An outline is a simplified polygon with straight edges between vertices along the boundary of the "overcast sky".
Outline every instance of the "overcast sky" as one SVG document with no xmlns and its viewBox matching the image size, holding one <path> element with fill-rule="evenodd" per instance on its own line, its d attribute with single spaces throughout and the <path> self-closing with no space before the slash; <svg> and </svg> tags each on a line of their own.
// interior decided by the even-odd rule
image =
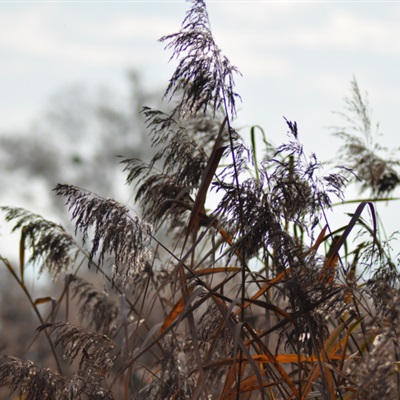
<svg viewBox="0 0 400 400">
<path fill-rule="evenodd" d="M 312 147 L 317 144 L 322 158 L 326 158 L 332 151 L 328 126 L 340 124 L 340 119 L 331 112 L 342 110 L 343 98 L 348 92 L 350 79 L 355 75 L 362 90 L 367 90 L 375 117 L 381 121 L 381 129 L 390 145 L 398 145 L 397 118 L 400 102 L 399 92 L 400 88 L 400 2 L 380 2 L 224 1 L 209 1 L 208 6 L 213 32 L 222 50 L 244 75 L 237 78 L 237 89 L 243 99 L 240 114 L 240 125 L 261 124 L 275 144 L 283 140 L 286 130 L 282 117 L 298 121 L 300 133 L 307 146 Z M 66 86 L 77 83 L 99 86 L 103 85 L 123 91 L 125 87 L 124 71 L 131 68 L 141 71 L 148 88 L 165 86 L 172 72 L 174 64 L 168 64 L 169 54 L 157 40 L 161 36 L 178 30 L 189 4 L 183 1 L 22 1 L 0 1 L 0 130 L 26 127 L 32 119 L 39 116 L 51 94 Z"/>
<path fill-rule="evenodd" d="M 250 125 L 262 125 L 272 143 L 279 144 L 284 140 L 287 129 L 282 117 L 297 121 L 306 152 L 313 151 L 323 160 L 334 157 L 338 142 L 331 137 L 329 126 L 342 124 L 341 118 L 331 112 L 343 110 L 343 98 L 349 94 L 349 83 L 354 75 L 363 91 L 368 91 L 375 118 L 380 121 L 384 144 L 394 147 L 400 147 L 400 136 L 398 120 L 400 105 L 400 2 L 334 1 L 211 1 L 207 2 L 213 33 L 221 49 L 244 76 L 237 77 L 237 90 L 244 101 L 239 107 L 239 124 L 246 135 Z M 146 86 L 150 89 L 166 86 L 176 64 L 168 63 L 170 55 L 157 40 L 164 35 L 178 31 L 189 5 L 184 1 L 14 1 L 0 1 L 0 132 L 27 128 L 35 118 L 39 118 L 52 94 L 72 84 L 80 83 L 94 87 L 106 86 L 122 93 L 127 90 L 125 72 L 131 68 L 141 72 Z"/>
</svg>

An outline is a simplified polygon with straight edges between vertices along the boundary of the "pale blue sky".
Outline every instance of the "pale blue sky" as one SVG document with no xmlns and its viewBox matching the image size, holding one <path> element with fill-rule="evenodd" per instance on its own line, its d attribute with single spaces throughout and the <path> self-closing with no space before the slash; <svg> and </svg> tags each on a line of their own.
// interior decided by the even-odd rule
<svg viewBox="0 0 400 400">
<path fill-rule="evenodd" d="M 339 143 L 332 137 L 327 127 L 343 123 L 332 111 L 343 111 L 343 99 L 349 92 L 349 84 L 354 74 L 363 92 L 367 89 L 376 120 L 380 119 L 384 145 L 399 147 L 398 117 L 400 106 L 400 2 L 300 1 L 208 1 L 208 9 L 214 35 L 224 53 L 244 76 L 237 78 L 237 90 L 244 100 L 239 107 L 239 126 L 261 125 L 272 142 L 278 144 L 284 140 L 287 129 L 282 116 L 297 121 L 306 152 L 315 151 L 321 160 L 333 157 Z M 173 71 L 174 64 L 168 64 L 170 55 L 157 40 L 163 35 L 176 32 L 190 5 L 184 1 L 15 1 L 0 1 L 0 131 L 26 128 L 41 113 L 52 94 L 62 88 L 77 83 L 93 86 L 107 86 L 124 94 L 126 89 L 124 72 L 131 68 L 141 71 L 146 84 L 150 89 L 165 87 Z M 396 223 L 388 229 L 393 230 L 398 228 Z M 245 134 L 249 131 L 245 128 L 241 131 Z"/>
<path fill-rule="evenodd" d="M 363 91 L 368 90 L 375 117 L 381 121 L 381 129 L 390 145 L 398 146 L 397 116 L 400 105 L 399 93 L 400 87 L 400 2 L 381 2 L 231 1 L 208 1 L 208 8 L 214 34 L 223 51 L 244 76 L 237 78 L 237 90 L 242 95 L 243 103 L 240 107 L 240 125 L 261 124 L 274 142 L 281 142 L 286 131 L 282 116 L 297 120 L 304 143 L 325 158 L 332 154 L 332 140 L 326 127 L 342 122 L 331 111 L 342 109 L 342 99 L 348 93 L 349 83 L 354 73 Z M 169 54 L 157 40 L 160 36 L 177 31 L 189 5 L 184 1 L 46 1 L 19 1 L 0 2 L 0 130 L 23 127 L 40 114 L 51 94 L 63 87 L 75 83 L 110 86 L 124 91 L 124 71 L 130 68 L 141 70 L 148 87 L 165 86 L 173 70 L 173 65 L 168 65 Z"/>
</svg>

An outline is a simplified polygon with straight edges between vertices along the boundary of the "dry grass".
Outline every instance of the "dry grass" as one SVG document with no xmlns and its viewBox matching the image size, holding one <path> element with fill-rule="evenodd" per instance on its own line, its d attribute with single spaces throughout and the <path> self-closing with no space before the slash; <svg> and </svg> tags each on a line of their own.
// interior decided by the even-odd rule
<svg viewBox="0 0 400 400">
<path fill-rule="evenodd" d="M 36 399 L 388 399 L 400 398 L 398 373 L 399 301 L 397 261 L 392 258 L 387 242 L 379 241 L 373 201 L 359 202 L 346 225 L 334 231 L 325 215 L 335 197 L 341 199 L 348 179 L 346 168 L 327 175 L 314 155 L 305 156 L 295 122 L 288 121 L 288 142 L 276 148 L 256 137 L 257 127 L 252 127 L 252 145 L 249 149 L 234 128 L 235 105 L 234 78 L 236 71 L 214 42 L 204 1 L 194 0 L 179 32 L 162 38 L 179 62 L 165 94 L 178 102 L 171 113 L 143 108 L 157 153 L 149 164 L 130 158 L 121 162 L 143 211 L 143 219 L 124 205 L 70 185 L 58 185 L 54 192 L 66 200 L 80 241 L 55 224 L 25 210 L 4 206 L 5 218 L 21 231 L 19 265 L 1 260 L 26 297 L 39 322 L 36 335 L 45 335 L 55 362 L 48 368 L 40 365 L 40 353 L 35 362 L 4 355 L 0 370 L 0 382 L 19 398 Z M 394 190 L 398 181 L 383 185 L 388 173 L 394 173 L 394 162 L 386 162 L 385 171 L 378 177 L 374 166 L 381 161 L 363 144 L 358 152 L 348 146 L 353 167 L 364 187 L 380 197 Z M 25 269 L 33 263 L 57 277 L 66 276 L 58 298 L 47 296 L 33 298 L 25 282 Z M 352 85 L 356 98 L 352 104 L 363 118 L 364 128 L 369 129 L 368 114 L 359 92 L 358 86 Z M 221 195 L 215 210 L 206 210 L 206 202 L 212 190 Z M 100 286 L 91 283 L 90 273 L 103 277 Z M 38 306 L 51 303 L 51 311 L 46 315 Z M 348 133 L 342 135 L 347 141 L 362 142 Z M 80 318 L 80 325 L 68 322 L 72 314 Z M 263 149 L 266 155 L 261 162 L 257 161 Z"/>
</svg>

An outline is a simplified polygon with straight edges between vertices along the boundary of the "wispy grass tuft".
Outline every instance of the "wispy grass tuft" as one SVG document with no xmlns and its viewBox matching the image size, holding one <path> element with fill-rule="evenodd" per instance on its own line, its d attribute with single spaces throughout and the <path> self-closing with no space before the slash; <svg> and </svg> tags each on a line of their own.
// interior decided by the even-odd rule
<svg viewBox="0 0 400 400">
<path fill-rule="evenodd" d="M 60 226 L 20 208 L 3 207 L 6 220 L 15 222 L 14 230 L 21 230 L 19 273 L 13 261 L 0 257 L 1 263 L 25 295 L 40 324 L 29 347 L 31 362 L 4 355 L 0 370 L 0 384 L 7 386 L 13 394 L 26 399 L 133 399 L 246 399 L 257 400 L 322 399 L 400 399 L 399 368 L 399 257 L 392 257 L 391 241 L 381 241 L 377 231 L 379 221 L 373 201 L 361 201 L 344 225 L 338 226 L 332 199 L 344 200 L 346 187 L 356 177 L 380 200 L 397 187 L 397 161 L 377 154 L 384 150 L 373 142 L 369 109 L 354 80 L 352 84 L 353 97 L 346 101 L 352 125 L 337 133 L 344 141 L 337 173 L 328 173 L 314 154 L 308 155 L 302 146 L 300 125 L 286 119 L 287 141 L 272 147 L 261 128 L 262 139 L 257 139 L 255 127 L 250 129 L 251 149 L 235 128 L 236 100 L 233 77 L 238 72 L 218 48 L 212 35 L 205 1 L 193 0 L 179 32 L 162 38 L 179 62 L 165 93 L 175 104 L 170 112 L 143 107 L 154 153 L 149 162 L 130 157 L 121 161 L 141 215 L 113 199 L 106 199 L 82 188 L 65 184 L 56 185 L 55 194 L 64 198 L 81 245 Z M 39 295 L 27 285 L 25 274 L 25 250 L 32 253 L 29 261 L 40 264 L 40 270 L 64 276 L 64 285 L 40 288 L 44 293 Z M 44 334 L 53 359 L 42 357 L 41 339 Z M 18 304 L 9 293 L 2 298 L 2 304 Z M 211 199 L 213 189 L 218 195 Z"/>
<path fill-rule="evenodd" d="M 22 208 L 6 207 L 0 207 L 5 214 L 5 220 L 9 222 L 16 221 L 12 231 L 21 230 L 21 252 L 28 248 L 31 252 L 30 259 L 27 261 L 40 266 L 40 272 L 47 270 L 56 276 L 61 273 L 67 271 L 74 266 L 79 250 L 74 239 L 61 225 L 47 220 L 40 216 Z"/>
<path fill-rule="evenodd" d="M 49 368 L 41 367 L 30 361 L 25 361 L 14 358 L 11 358 L 0 365 L 0 385 L 7 384 L 10 388 L 12 393 L 14 393 L 20 398 L 25 398 L 35 400 L 47 399 L 45 400 L 56 399 L 65 400 L 78 397 L 81 392 L 73 380 L 69 380 Z"/>
<path fill-rule="evenodd" d="M 113 337 L 120 323 L 120 310 L 116 303 L 110 299 L 108 294 L 103 291 L 99 291 L 94 285 L 77 276 L 71 275 L 67 275 L 66 280 L 72 289 L 73 295 L 77 300 L 79 305 L 79 315 L 81 322 L 85 321 L 89 321 L 89 325 L 97 332 L 102 333 L 110 337 Z"/>
<path fill-rule="evenodd" d="M 192 0 L 193 4 L 182 24 L 181 30 L 177 33 L 161 37 L 160 41 L 168 43 L 166 48 L 174 50 L 171 58 L 177 58 L 179 62 L 166 91 L 166 96 L 173 95 L 178 91 L 182 91 L 181 99 L 175 109 L 176 113 L 183 117 L 190 116 L 196 116 L 201 112 L 205 113 L 210 106 L 215 114 L 222 105 L 231 112 L 231 116 L 236 115 L 235 102 L 239 96 L 234 90 L 234 80 L 233 75 L 238 72 L 237 68 L 231 65 L 230 61 L 224 56 L 214 40 L 210 27 L 210 23 L 205 1 L 201 0 Z"/>
<path fill-rule="evenodd" d="M 94 229 L 91 251 L 89 256 L 90 262 L 94 261 L 96 254 L 101 264 L 104 260 L 106 255 L 111 253 L 114 257 L 114 266 L 113 279 L 122 276 L 123 281 L 129 281 L 133 275 L 144 268 L 151 255 L 150 243 L 151 237 L 151 226 L 145 222 L 141 221 L 137 216 L 131 216 L 128 208 L 114 200 L 101 198 L 88 191 L 69 185 L 59 185 L 54 189 L 57 195 L 67 198 L 66 204 L 72 212 L 72 218 L 75 222 L 75 233 L 79 232 L 83 233 L 83 242 L 87 242 L 90 227 Z"/>
<path fill-rule="evenodd" d="M 391 155 L 388 149 L 382 146 L 379 142 L 379 137 L 382 136 L 379 130 L 379 123 L 374 127 L 372 123 L 372 112 L 369 105 L 367 97 L 362 95 L 356 79 L 351 80 L 351 95 L 345 98 L 346 112 L 338 113 L 346 122 L 349 125 L 343 128 L 337 127 L 334 128 L 334 134 L 344 142 L 339 152 L 339 162 L 342 162 L 349 169 L 347 175 L 352 180 L 356 179 L 361 185 L 361 191 L 370 190 L 373 196 L 382 197 L 390 195 L 400 182 L 398 170 L 400 162 L 398 157 L 393 150 Z"/>
</svg>

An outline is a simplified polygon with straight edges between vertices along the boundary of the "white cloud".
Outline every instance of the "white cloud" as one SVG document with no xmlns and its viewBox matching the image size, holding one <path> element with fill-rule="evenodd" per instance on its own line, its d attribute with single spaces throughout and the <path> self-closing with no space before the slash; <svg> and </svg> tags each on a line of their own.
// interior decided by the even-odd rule
<svg viewBox="0 0 400 400">
<path fill-rule="evenodd" d="M 341 9 L 328 13 L 312 4 L 278 3 L 250 3 L 210 4 L 209 11 L 217 40 L 224 52 L 244 73 L 257 77 L 265 75 L 285 77 L 294 70 L 286 56 L 280 54 L 281 50 L 294 45 L 299 50 L 349 50 L 390 54 L 400 51 L 400 43 L 393 39 L 400 36 L 400 25 L 391 21 L 370 17 L 359 16 L 357 12 Z M 62 60 L 77 66 L 81 63 L 94 66 L 99 65 L 121 68 L 127 65 L 143 66 L 153 63 L 160 55 L 161 46 L 157 46 L 156 41 L 160 36 L 176 31 L 180 25 L 181 14 L 163 16 L 156 10 L 150 13 L 115 14 L 107 16 L 100 21 L 84 18 L 76 9 L 73 13 L 75 20 L 71 17 L 71 11 L 68 19 L 62 17 L 62 9 L 55 6 L 36 5 L 21 11 L 3 12 L 0 16 L 0 48 L 14 51 L 27 56 L 34 56 L 48 59 L 52 63 Z M 312 24 L 305 24 L 305 16 L 314 10 L 321 12 L 321 18 Z M 65 28 L 57 22 L 65 20 L 72 25 Z M 301 18 L 296 18 L 296 13 L 301 13 Z"/>
<path fill-rule="evenodd" d="M 321 26 L 316 29 L 307 27 L 294 31 L 290 31 L 285 35 L 284 40 L 287 44 L 291 43 L 310 48 L 330 49 L 329 48 L 344 50 L 371 51 L 381 53 L 391 53 L 400 51 L 400 44 L 393 43 L 393 39 L 400 35 L 400 25 L 397 23 L 390 23 L 389 21 L 377 20 L 369 18 L 363 18 L 353 14 L 341 12 L 336 12 Z"/>
<path fill-rule="evenodd" d="M 295 2 L 285 1 L 268 1 L 262 2 L 248 1 L 250 2 L 240 1 L 241 2 L 223 3 L 210 3 L 208 7 L 211 23 L 215 21 L 213 13 L 214 11 L 221 15 L 224 15 L 226 21 L 230 21 L 235 24 L 236 27 L 243 31 L 242 24 L 248 24 L 252 26 L 266 25 L 278 19 L 288 19 L 297 13 L 299 9 L 305 10 L 313 6 L 312 2 L 308 3 L 303 2 L 296 4 Z"/>
<path fill-rule="evenodd" d="M 222 8 L 218 10 L 224 17 L 218 20 L 219 29 L 234 38 L 245 40 L 249 46 L 260 50 L 281 48 L 285 46 L 295 46 L 299 48 L 329 50 L 352 50 L 390 54 L 400 52 L 400 42 L 395 39 L 400 36 L 400 26 L 397 15 L 400 14 L 400 7 L 386 6 L 384 13 L 375 15 L 373 7 L 367 8 L 339 4 L 338 6 L 307 3 L 296 4 L 292 2 L 251 4 L 237 3 Z M 385 6 L 379 4 L 380 9 Z"/>
<path fill-rule="evenodd" d="M 270 77 L 268 78 L 276 77 L 283 78 L 287 76 L 292 72 L 292 68 L 288 61 L 281 57 L 270 55 L 266 55 L 262 57 L 257 57 L 249 52 L 244 51 L 242 52 L 237 52 L 235 58 L 239 56 L 237 65 L 240 71 L 243 75 L 245 79 L 257 79 L 260 77 Z"/>
<path fill-rule="evenodd" d="M 321 94 L 325 97 L 330 98 L 335 98 L 339 101 L 343 98 L 347 91 L 349 87 L 349 82 L 352 76 L 349 76 L 347 81 L 343 79 L 340 74 L 336 74 L 332 71 L 321 71 L 320 73 L 311 75 L 306 77 L 306 85 L 315 93 Z"/>
<path fill-rule="evenodd" d="M 62 61 L 72 63 L 78 68 L 80 63 L 96 66 L 100 65 L 122 68 L 132 64 L 142 66 L 147 63 L 152 63 L 156 54 L 155 49 L 163 48 L 157 44 L 157 39 L 163 34 L 168 33 L 175 27 L 170 18 L 164 18 L 160 16 L 145 15 L 121 16 L 111 17 L 106 21 L 93 22 L 85 20 L 77 12 L 75 21 L 68 20 L 68 26 L 64 26 L 57 21 L 63 21 L 62 10 L 54 7 L 36 7 L 21 11 L 11 11 L 0 13 L 0 59 L 2 50 L 11 51 L 21 56 L 46 59 L 53 64 Z M 130 45 L 134 49 L 130 52 Z"/>
<path fill-rule="evenodd" d="M 247 76 L 255 79 L 264 77 L 275 78 L 285 78 L 297 76 L 311 76 L 310 69 L 325 68 L 324 75 L 330 75 L 326 83 L 322 77 L 316 84 L 321 84 L 322 91 L 339 94 L 339 82 L 343 77 L 344 72 L 347 80 L 351 79 L 351 74 L 364 70 L 373 69 L 372 65 L 361 66 L 361 59 L 373 61 L 383 57 L 390 59 L 400 53 L 400 42 L 394 39 L 400 36 L 400 28 L 396 12 L 400 13 L 400 7 L 396 8 L 386 5 L 382 12 L 377 13 L 377 6 L 363 7 L 357 5 L 341 4 L 285 3 L 253 3 L 245 4 L 241 3 L 213 6 L 215 13 L 209 12 L 217 41 L 224 52 L 230 59 Z M 329 66 L 327 60 L 333 61 Z"/>
<path fill-rule="evenodd" d="M 46 20 L 52 17 L 50 8 L 39 7 L 36 9 L 23 12 L 4 12 L 0 14 L 0 46 L 9 50 L 40 54 L 46 52 L 54 46 L 54 37 L 46 26 Z"/>
<path fill-rule="evenodd" d="M 127 16 L 118 16 L 110 21 L 106 26 L 99 28 L 93 25 L 89 26 L 86 33 L 100 37 L 106 35 L 115 39 L 148 39 L 153 37 L 155 41 L 160 37 L 167 34 L 172 33 L 180 28 L 180 22 L 178 18 L 170 18 L 157 15 L 131 15 Z"/>
<path fill-rule="evenodd" d="M 244 75 L 243 81 L 258 81 L 264 85 L 271 85 L 271 81 L 282 87 L 292 88 L 294 80 L 300 81 L 317 95 L 341 99 L 353 72 L 358 76 L 361 64 L 358 60 L 374 60 L 384 54 L 388 61 L 395 62 L 400 49 L 397 39 L 400 35 L 400 26 L 398 22 L 400 7 L 393 9 L 386 5 L 388 11 L 372 14 L 373 7 L 307 3 L 296 4 L 292 2 L 256 3 L 210 3 L 208 9 L 217 43 L 232 62 Z M 188 4 L 176 3 L 153 7 L 142 5 L 103 8 L 92 5 L 83 12 L 84 5 L 69 5 L 65 3 L 42 4 L 36 2 L 34 6 L 1 8 L 0 19 L 0 67 L 5 74 L 0 78 L 4 81 L 18 78 L 24 68 L 28 77 L 30 65 L 43 72 L 41 86 L 50 85 L 45 71 L 60 69 L 59 73 L 52 82 L 62 76 L 65 82 L 76 79 L 74 72 L 82 72 L 78 79 L 86 79 L 91 70 L 121 70 L 129 66 L 145 69 L 150 74 L 152 82 L 162 76 L 170 53 L 162 54 L 163 45 L 156 42 L 159 37 L 178 30 Z M 369 88 L 378 68 L 366 63 L 363 68 L 363 76 L 368 76 L 366 71 L 371 71 L 371 80 L 359 79 Z M 15 59 L 25 61 L 13 69 L 11 63 L 15 53 Z M 331 62 L 319 63 L 320 55 L 328 57 Z M 7 56 L 7 68 L 2 61 L 2 50 Z M 356 54 L 349 62 L 349 53 Z M 166 14 L 166 6 L 171 11 Z"/>
</svg>

